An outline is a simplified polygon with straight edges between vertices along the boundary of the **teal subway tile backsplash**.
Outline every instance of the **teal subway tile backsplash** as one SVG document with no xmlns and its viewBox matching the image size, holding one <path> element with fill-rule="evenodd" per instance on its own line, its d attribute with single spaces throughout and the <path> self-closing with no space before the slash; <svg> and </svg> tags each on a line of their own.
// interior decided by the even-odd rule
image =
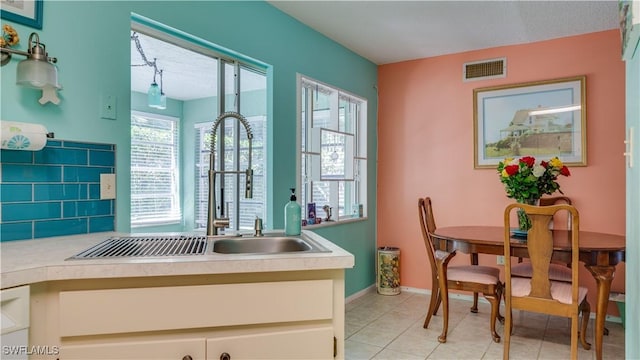
<svg viewBox="0 0 640 360">
<path fill-rule="evenodd" d="M 99 184 L 89 184 L 88 189 L 89 187 L 89 199 L 99 199 L 100 197 L 100 188 Z"/>
<path fill-rule="evenodd" d="M 9 160 L 2 156 L 2 182 L 13 183 L 60 182 L 62 178 L 62 166 L 22 164 L 13 164 L 9 162 Z M 0 150 L 2 152 L 17 151 L 15 150 Z"/>
<path fill-rule="evenodd" d="M 34 238 L 50 237 L 55 236 L 70 235 L 88 233 L 88 218 L 77 218 L 75 219 L 40 221 L 36 221 L 34 224 Z"/>
<path fill-rule="evenodd" d="M 115 166 L 115 155 L 112 151 L 91 150 L 89 153 L 89 164 L 97 166 Z"/>
<path fill-rule="evenodd" d="M 61 200 L 76 200 L 87 199 L 88 195 L 87 190 L 87 184 L 34 184 L 34 201 Z"/>
<path fill-rule="evenodd" d="M 115 200 L 99 200 L 100 173 L 115 173 L 115 145 L 75 142 L 49 139 L 45 148 L 37 152 L 8 150 L 0 150 L 0 220 L 1 226 L 0 241 L 5 241 L 96 232 L 111 231 L 115 230 Z"/>
<path fill-rule="evenodd" d="M 64 182 L 99 182 L 101 173 L 104 173 L 104 167 L 75 166 L 65 166 L 63 176 Z"/>
<path fill-rule="evenodd" d="M 0 230 L 0 237 L 1 241 L 20 240 L 25 239 L 29 239 L 33 238 L 32 230 L 33 228 L 33 224 L 32 220 L 27 222 L 3 223 Z"/>
<path fill-rule="evenodd" d="M 2 222 L 15 221 L 50 219 L 62 218 L 62 210 L 61 202 L 32 202 L 26 203 L 14 203 L 2 204 Z"/>
<path fill-rule="evenodd" d="M 3 163 L 7 162 L 8 163 L 33 163 L 33 153 L 28 151 L 2 151 L 0 157 L 0 161 Z"/>
<path fill-rule="evenodd" d="M 85 143 L 77 142 L 65 141 L 63 146 L 66 147 L 72 148 L 91 149 L 104 150 L 113 152 L 114 148 L 114 145 L 110 144 Z"/>
<path fill-rule="evenodd" d="M 33 198 L 33 186 L 30 184 L 0 184 L 0 201 L 4 203 L 26 201 L 31 201 Z"/>
<path fill-rule="evenodd" d="M 115 219 L 114 216 L 107 216 L 101 217 L 95 216 L 97 217 L 89 217 L 89 232 L 94 233 L 92 232 L 97 232 L 112 231 Z"/>
<path fill-rule="evenodd" d="M 82 149 L 54 148 L 45 147 L 43 150 L 34 152 L 34 162 L 37 164 L 58 164 L 81 165 L 88 165 L 88 154 L 86 150 Z"/>
</svg>

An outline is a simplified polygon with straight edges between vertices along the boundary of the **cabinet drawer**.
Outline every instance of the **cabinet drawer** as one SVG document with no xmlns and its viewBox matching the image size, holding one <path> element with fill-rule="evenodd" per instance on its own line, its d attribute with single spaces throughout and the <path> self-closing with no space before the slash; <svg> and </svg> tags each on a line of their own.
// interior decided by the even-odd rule
<svg viewBox="0 0 640 360">
<path fill-rule="evenodd" d="M 216 360 L 221 359 L 221 354 L 225 353 L 229 354 L 231 359 L 276 359 L 280 360 L 291 359 L 333 359 L 334 355 L 333 336 L 333 327 L 321 327 L 313 329 L 282 331 L 248 335 L 207 339 L 207 360 Z"/>
<path fill-rule="evenodd" d="M 72 291 L 64 291 L 59 294 L 60 320 L 60 335 L 64 337 L 102 334 L 243 325 L 329 319 L 333 318 L 333 287 L 332 280 L 298 281 L 162 287 Z"/>
<path fill-rule="evenodd" d="M 195 339 L 174 340 L 152 341 L 119 342 L 113 343 L 85 345 L 62 346 L 60 350 L 60 359 L 100 359 L 121 360 L 172 359 L 179 360 L 188 355 L 193 359 L 205 359 L 206 345 L 205 338 Z"/>
</svg>

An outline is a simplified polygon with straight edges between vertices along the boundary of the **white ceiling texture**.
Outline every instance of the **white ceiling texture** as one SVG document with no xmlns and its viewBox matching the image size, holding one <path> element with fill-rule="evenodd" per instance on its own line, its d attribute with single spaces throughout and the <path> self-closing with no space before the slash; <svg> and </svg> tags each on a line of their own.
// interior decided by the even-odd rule
<svg viewBox="0 0 640 360">
<path fill-rule="evenodd" d="M 333 40 L 378 65 L 500 46 L 527 43 L 618 28 L 618 2 L 614 0 L 600 1 L 362 1 L 320 1 L 298 0 L 294 1 L 268 1 L 272 5 Z M 168 97 L 183 100 L 198 99 L 215 93 L 215 66 L 210 58 L 155 39 L 141 36 L 141 42 L 148 59 L 157 58 L 158 64 L 164 71 L 164 90 Z M 153 77 L 153 71 L 148 67 L 131 67 L 132 90 L 146 93 Z M 142 61 L 132 41 L 131 54 L 131 63 L 139 65 Z"/>
</svg>

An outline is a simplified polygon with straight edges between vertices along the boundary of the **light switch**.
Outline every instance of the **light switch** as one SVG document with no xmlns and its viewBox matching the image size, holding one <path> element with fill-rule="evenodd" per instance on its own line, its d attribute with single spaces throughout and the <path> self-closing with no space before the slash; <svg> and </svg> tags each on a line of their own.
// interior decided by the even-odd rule
<svg viewBox="0 0 640 360">
<path fill-rule="evenodd" d="M 112 95 L 102 95 L 100 103 L 100 117 L 105 119 L 109 119 L 116 120 L 116 96 Z"/>
<path fill-rule="evenodd" d="M 100 174 L 100 199 L 116 199 L 116 178 L 115 174 L 108 174 L 102 173 L 104 174 Z"/>
</svg>

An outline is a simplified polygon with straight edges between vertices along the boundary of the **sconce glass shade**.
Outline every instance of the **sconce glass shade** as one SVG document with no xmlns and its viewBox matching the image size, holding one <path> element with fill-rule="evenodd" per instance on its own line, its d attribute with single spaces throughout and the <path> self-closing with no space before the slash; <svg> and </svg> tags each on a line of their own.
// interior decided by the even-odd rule
<svg viewBox="0 0 640 360">
<path fill-rule="evenodd" d="M 54 88 L 60 88 L 58 83 L 57 70 L 55 66 L 49 62 L 32 58 L 28 58 L 18 63 L 17 67 L 16 84 L 27 87 L 41 89 L 47 86 L 50 86 Z"/>
<path fill-rule="evenodd" d="M 161 92 L 159 87 L 156 82 L 152 83 L 148 91 L 148 106 L 152 107 L 156 107 L 160 106 L 161 102 Z"/>
</svg>

